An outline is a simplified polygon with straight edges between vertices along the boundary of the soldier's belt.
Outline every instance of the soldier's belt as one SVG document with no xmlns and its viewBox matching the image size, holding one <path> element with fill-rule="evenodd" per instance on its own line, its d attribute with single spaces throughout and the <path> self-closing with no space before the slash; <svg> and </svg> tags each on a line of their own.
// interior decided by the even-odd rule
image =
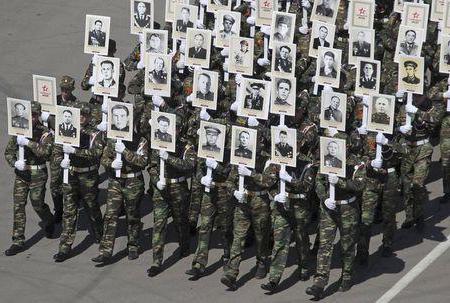
<svg viewBox="0 0 450 303">
<path fill-rule="evenodd" d="M 349 204 L 355 201 L 356 199 L 356 197 L 352 197 L 352 198 L 345 200 L 338 200 L 336 201 L 336 205 L 344 205 Z"/>
<path fill-rule="evenodd" d="M 268 191 L 265 190 L 261 191 L 251 191 L 247 190 L 247 194 L 250 196 L 256 197 L 261 196 L 268 194 Z"/>
<path fill-rule="evenodd" d="M 95 166 L 86 167 L 80 168 L 82 167 L 77 167 L 71 166 L 70 169 L 71 170 L 78 173 L 84 173 L 93 171 L 97 170 L 97 166 L 93 165 Z"/>
<path fill-rule="evenodd" d="M 36 170 L 45 169 L 47 168 L 46 164 L 42 164 L 40 165 L 25 165 L 25 170 Z"/>
<path fill-rule="evenodd" d="M 342 37 L 337 37 L 337 40 L 340 42 L 347 42 L 348 40 L 348 38 Z"/>
<path fill-rule="evenodd" d="M 165 180 L 166 184 L 174 184 L 183 182 L 191 179 L 192 178 L 188 178 L 184 176 L 183 177 L 172 179 L 170 179 L 166 178 Z"/>
<path fill-rule="evenodd" d="M 405 144 L 409 146 L 420 146 L 425 144 L 429 142 L 429 139 L 423 139 L 425 140 L 411 141 L 406 141 Z"/>
<path fill-rule="evenodd" d="M 298 194 L 290 193 L 286 192 L 286 197 L 292 199 L 304 199 L 307 197 L 303 194 Z"/>
<path fill-rule="evenodd" d="M 226 186 L 227 183 L 225 182 L 216 182 L 215 181 L 211 182 L 212 187 L 213 186 L 222 187 Z"/>
<path fill-rule="evenodd" d="M 397 172 L 396 171 L 396 170 L 393 166 L 392 168 L 388 168 L 387 171 L 389 173 Z"/>
<path fill-rule="evenodd" d="M 121 178 L 132 178 L 137 177 L 142 175 L 142 171 L 137 171 L 139 172 L 125 174 L 121 174 L 120 177 Z"/>
</svg>

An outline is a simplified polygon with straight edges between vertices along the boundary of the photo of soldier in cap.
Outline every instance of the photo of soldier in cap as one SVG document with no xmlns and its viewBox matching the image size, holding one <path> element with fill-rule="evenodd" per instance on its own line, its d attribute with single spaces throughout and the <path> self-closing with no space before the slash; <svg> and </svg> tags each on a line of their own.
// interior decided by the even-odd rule
<svg viewBox="0 0 450 303">
<path fill-rule="evenodd" d="M 131 30 L 131 34 L 142 34 L 144 29 L 149 29 L 153 28 L 153 23 L 154 5 L 153 0 L 130 0 L 130 4 L 131 26 L 130 25 Z"/>
<path fill-rule="evenodd" d="M 170 96 L 171 80 L 172 56 L 165 54 L 160 54 L 150 53 L 146 54 L 145 63 L 145 76 L 144 80 L 145 92 L 146 95 L 151 95 L 155 94 L 161 96 L 166 97 Z"/>
<path fill-rule="evenodd" d="M 295 104 L 296 98 L 295 94 L 296 90 L 296 82 L 295 78 L 277 77 L 273 77 L 271 82 L 272 86 L 271 91 L 271 102 L 270 111 L 271 113 L 288 115 L 293 117 L 295 114 Z"/>
<path fill-rule="evenodd" d="M 347 96 L 348 95 L 332 91 L 322 91 L 321 102 L 320 127 L 326 128 L 330 127 L 335 128 L 342 131 L 345 131 L 346 123 L 346 114 Z"/>
<path fill-rule="evenodd" d="M 253 75 L 253 69 L 254 39 L 251 38 L 233 37 L 230 40 L 230 57 L 228 69 L 230 73 L 239 73 L 245 75 Z"/>
<path fill-rule="evenodd" d="M 256 154 L 256 150 L 257 130 L 253 129 L 236 126 L 232 126 L 231 151 L 231 164 L 236 165 L 242 164 L 253 168 L 255 167 Z"/>
<path fill-rule="evenodd" d="M 422 94 L 423 90 L 424 62 L 424 57 L 419 57 L 399 55 L 399 62 L 398 66 L 399 70 L 398 75 L 398 89 L 403 90 L 407 92 L 412 92 L 418 94 Z"/>
<path fill-rule="evenodd" d="M 216 110 L 217 106 L 217 100 L 218 80 L 219 76 L 218 72 L 200 69 L 196 69 L 194 72 L 193 89 L 194 99 L 192 103 L 193 106 Z"/>
<path fill-rule="evenodd" d="M 215 29 L 217 34 L 215 42 L 217 47 L 230 47 L 230 37 L 239 37 L 240 33 L 241 14 L 237 12 L 225 11 L 218 11 L 214 14 L 216 15 Z"/>
<path fill-rule="evenodd" d="M 316 20 L 324 22 L 331 24 L 335 24 L 338 9 L 337 8 L 339 2 L 335 0 L 314 0 L 314 3 L 311 14 L 311 21 Z"/>
<path fill-rule="evenodd" d="M 55 126 L 56 126 L 55 133 L 55 142 L 58 144 L 66 144 L 77 147 L 79 146 L 80 130 L 80 109 L 72 107 L 56 105 Z"/>
<path fill-rule="evenodd" d="M 309 56 L 314 57 L 312 58 L 317 58 L 318 54 L 318 47 L 333 47 L 334 43 L 334 39 L 336 28 L 334 24 L 329 24 L 324 22 L 318 21 L 313 21 L 312 28 L 311 37 L 309 47 Z"/>
<path fill-rule="evenodd" d="M 295 30 L 295 22 L 296 16 L 295 14 L 279 12 L 274 12 L 272 19 L 272 28 L 270 40 L 270 48 L 273 48 L 273 43 L 276 42 L 293 43 L 293 41 Z"/>
<path fill-rule="evenodd" d="M 7 97 L 7 108 L 8 134 L 12 136 L 23 136 L 31 138 L 33 133 L 31 120 L 32 122 L 31 102 L 29 101 L 11 98 Z"/>
<path fill-rule="evenodd" d="M 226 130 L 226 126 L 219 124 L 206 121 L 202 120 L 200 123 L 199 134 L 199 140 L 198 157 L 214 159 L 214 160 L 222 162 L 223 160 L 225 140 Z"/>
<path fill-rule="evenodd" d="M 120 58 L 98 56 L 94 68 L 94 72 L 96 79 L 93 89 L 94 94 L 107 96 L 114 97 L 118 96 L 119 83 L 120 63 Z"/>
<path fill-rule="evenodd" d="M 357 68 L 356 79 L 356 84 L 355 91 L 357 94 L 366 95 L 373 93 L 378 93 L 380 84 L 381 62 L 376 60 L 369 60 L 358 58 L 356 64 Z"/>
<path fill-rule="evenodd" d="M 203 68 L 209 68 L 210 63 L 211 43 L 212 38 L 211 31 L 207 30 L 197 29 L 191 29 L 191 28 L 187 30 L 186 43 L 187 55 L 185 64 L 192 67 L 199 66 Z"/>
<path fill-rule="evenodd" d="M 29 109 L 27 109 L 27 107 L 24 102 L 18 101 L 14 103 L 13 108 L 13 112 L 11 120 L 11 123 L 12 127 L 17 128 L 24 129 L 28 129 L 30 124 L 29 123 L 30 119 L 28 117 L 27 111 L 29 111 Z"/>
<path fill-rule="evenodd" d="M 241 84 L 239 93 L 244 102 L 240 102 L 238 109 L 238 115 L 245 117 L 253 117 L 261 119 L 267 119 L 268 115 L 269 108 L 270 92 L 269 82 L 261 80 L 245 78 Z"/>
<path fill-rule="evenodd" d="M 368 111 L 368 118 L 367 128 L 369 131 L 380 132 L 391 134 L 393 133 L 393 129 L 395 108 L 395 96 L 387 95 L 375 94 L 370 96 Z"/>
<path fill-rule="evenodd" d="M 157 111 L 151 111 L 151 127 L 152 131 L 151 146 L 152 149 L 164 150 L 170 152 L 175 152 L 176 136 L 176 115 L 174 114 Z"/>
<path fill-rule="evenodd" d="M 172 34 L 173 38 L 178 39 L 182 39 L 186 38 L 187 28 L 194 28 L 194 25 L 196 22 L 198 11 L 198 7 L 193 5 L 183 4 L 175 4 L 175 10 L 174 8 L 176 19 L 176 23 Z"/>
<path fill-rule="evenodd" d="M 346 140 L 342 139 L 333 138 L 327 137 L 320 137 L 320 173 L 327 174 L 335 174 L 341 177 L 345 177 L 346 165 Z"/>
<path fill-rule="evenodd" d="M 423 30 L 419 28 L 411 27 L 400 25 L 398 33 L 396 49 L 394 61 L 398 63 L 398 56 L 401 55 L 416 56 L 420 56 L 425 36 L 425 34 Z"/>
<path fill-rule="evenodd" d="M 160 30 L 153 29 L 149 30 L 145 30 L 143 34 L 144 34 L 144 45 L 145 53 L 153 53 L 166 54 L 168 49 L 168 31 L 166 30 Z"/>
<path fill-rule="evenodd" d="M 252 89 L 251 94 L 245 96 L 244 101 L 244 108 L 256 110 L 262 110 L 263 108 L 264 99 L 262 95 L 261 94 L 261 90 L 263 87 L 263 85 L 259 83 L 253 83 L 249 85 Z"/>
<path fill-rule="evenodd" d="M 295 76 L 296 48 L 295 44 L 282 43 L 278 42 L 274 42 L 273 46 L 275 56 L 272 55 L 272 63 L 271 67 L 272 71 L 272 75 L 277 76 Z"/>
<path fill-rule="evenodd" d="M 108 55 L 108 51 L 110 30 L 110 17 L 104 16 L 90 15 L 86 15 L 85 34 L 84 52 L 90 54 Z"/>
<path fill-rule="evenodd" d="M 110 101 L 108 103 L 108 125 L 107 134 L 108 138 L 115 139 L 119 139 L 128 141 L 132 141 L 133 135 L 133 104 L 129 103 Z"/>
<path fill-rule="evenodd" d="M 53 111 L 56 104 L 57 99 L 56 86 L 56 80 L 54 77 L 50 77 L 38 75 L 33 75 L 33 91 L 34 101 L 41 102 L 42 110 L 48 112 Z"/>
<path fill-rule="evenodd" d="M 338 88 L 340 83 L 340 74 L 341 64 L 342 50 L 329 48 L 319 47 L 318 58 L 316 69 L 316 82 L 321 85 L 327 85 L 333 87 Z"/>
<path fill-rule="evenodd" d="M 373 59 L 374 55 L 374 43 L 375 31 L 372 29 L 350 28 L 349 31 L 350 36 L 349 51 L 349 64 L 356 64 L 357 58 L 369 59 Z"/>
</svg>

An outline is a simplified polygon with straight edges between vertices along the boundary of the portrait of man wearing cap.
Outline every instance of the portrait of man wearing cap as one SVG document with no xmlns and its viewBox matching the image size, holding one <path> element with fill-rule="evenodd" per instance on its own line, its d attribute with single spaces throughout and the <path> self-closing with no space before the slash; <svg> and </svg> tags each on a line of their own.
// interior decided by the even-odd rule
<svg viewBox="0 0 450 303">
<path fill-rule="evenodd" d="M 206 144 L 202 144 L 202 149 L 206 151 L 217 152 L 218 154 L 221 150 L 217 145 L 217 141 L 219 136 L 221 132 L 218 128 L 211 126 L 205 126 L 204 129 L 205 129 L 206 139 Z"/>
<path fill-rule="evenodd" d="M 234 30 L 233 32 L 233 26 L 235 23 L 235 19 L 229 14 L 225 14 L 223 17 L 223 21 L 222 26 L 223 24 L 223 29 L 219 31 L 219 35 L 221 39 L 228 39 L 232 36 L 237 36 L 237 34 Z"/>
<path fill-rule="evenodd" d="M 194 46 L 190 48 L 189 49 L 188 53 L 188 57 L 192 58 L 201 59 L 206 59 L 207 55 L 207 51 L 204 47 L 204 43 L 205 39 L 203 34 L 199 33 L 196 33 L 194 37 Z"/>
<path fill-rule="evenodd" d="M 172 142 L 172 135 L 168 133 L 169 125 L 170 127 L 170 121 L 168 117 L 162 115 L 157 117 L 158 128 L 154 133 L 154 139 L 157 140 L 170 143 Z"/>
<path fill-rule="evenodd" d="M 28 129 L 29 125 L 29 121 L 26 117 L 26 107 L 23 103 L 18 102 L 14 104 L 14 116 L 12 116 L 12 127 L 24 129 Z"/>
<path fill-rule="evenodd" d="M 182 7 L 180 13 L 180 19 L 177 19 L 176 24 L 176 31 L 184 33 L 186 33 L 188 27 L 189 28 L 193 28 L 194 26 L 193 22 L 190 21 L 190 8 L 188 7 Z"/>
<path fill-rule="evenodd" d="M 291 49 L 289 46 L 283 45 L 279 48 L 279 52 L 276 54 L 275 65 L 274 67 L 275 71 L 290 73 L 292 72 L 292 64 Z"/>
<path fill-rule="evenodd" d="M 290 19 L 286 16 L 277 16 L 276 25 L 276 31 L 273 36 L 273 37 L 275 41 L 285 42 L 289 42 L 290 22 L 291 24 Z"/>
<path fill-rule="evenodd" d="M 263 108 L 264 99 L 261 95 L 261 90 L 263 86 L 262 84 L 258 83 L 253 83 L 249 86 L 252 88 L 251 94 L 246 96 L 244 100 L 244 108 L 256 110 L 262 110 Z"/>
<path fill-rule="evenodd" d="M 196 97 L 203 100 L 212 101 L 214 100 L 214 94 L 211 90 L 212 81 L 210 75 L 206 73 L 200 73 L 198 77 Z"/>
<path fill-rule="evenodd" d="M 288 135 L 286 131 L 282 129 L 279 133 L 279 142 L 275 144 L 275 156 L 287 158 L 292 158 L 293 156 L 293 148 L 292 146 L 288 144 Z"/>
<path fill-rule="evenodd" d="M 234 54 L 232 57 L 236 65 L 242 66 L 247 62 L 246 58 L 249 54 L 252 55 L 249 52 L 249 45 L 247 41 L 245 40 L 241 40 L 239 44 L 240 44 L 240 48 L 234 52 Z"/>
<path fill-rule="evenodd" d="M 417 63 L 409 60 L 404 62 L 405 71 L 406 73 L 406 77 L 403 77 L 402 80 L 403 81 L 406 83 L 411 84 L 418 84 L 420 83 L 420 79 L 416 76 Z"/>
<path fill-rule="evenodd" d="M 251 159 L 253 154 L 251 150 L 249 149 L 250 139 L 250 135 L 248 131 L 243 130 L 239 133 L 238 137 L 239 143 L 237 148 L 235 149 L 234 154 L 236 157 L 240 157 L 248 159 Z"/>
<path fill-rule="evenodd" d="M 71 93 L 74 91 L 75 87 L 75 81 L 72 77 L 65 75 L 61 77 L 60 84 L 59 84 L 61 92 L 57 97 L 57 105 L 65 105 L 69 103 L 73 103 L 78 99 Z"/>
</svg>

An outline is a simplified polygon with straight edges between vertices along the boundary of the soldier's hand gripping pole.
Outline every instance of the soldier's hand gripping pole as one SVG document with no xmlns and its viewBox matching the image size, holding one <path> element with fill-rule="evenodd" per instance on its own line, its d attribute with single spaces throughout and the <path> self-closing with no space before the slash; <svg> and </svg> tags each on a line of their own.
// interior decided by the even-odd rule
<svg viewBox="0 0 450 303">
<path fill-rule="evenodd" d="M 122 154 L 117 152 L 116 153 L 116 159 L 119 161 L 123 160 L 122 159 Z M 118 179 L 121 175 L 121 169 L 116 169 L 116 176 Z M 116 142 L 117 143 L 121 143 L 122 141 L 121 139 L 117 139 Z"/>
</svg>

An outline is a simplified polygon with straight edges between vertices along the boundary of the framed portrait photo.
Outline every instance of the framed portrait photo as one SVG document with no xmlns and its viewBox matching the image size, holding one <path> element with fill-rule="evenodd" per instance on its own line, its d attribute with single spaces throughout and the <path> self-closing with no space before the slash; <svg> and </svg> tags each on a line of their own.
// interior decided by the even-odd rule
<svg viewBox="0 0 450 303">
<path fill-rule="evenodd" d="M 278 42 L 288 43 L 292 44 L 293 42 L 295 32 L 296 20 L 296 15 L 291 13 L 279 12 L 273 12 L 272 18 L 271 29 L 272 29 L 270 38 L 269 42 L 269 46 L 272 50 L 273 46 L 273 43 Z"/>
<path fill-rule="evenodd" d="M 256 0 L 255 19 L 255 25 L 258 26 L 270 26 L 271 24 L 272 18 L 272 14 L 278 10 L 278 0 Z"/>
<path fill-rule="evenodd" d="M 444 20 L 445 4 L 446 1 L 444 0 L 432 0 L 431 9 L 431 13 L 430 20 L 435 22 L 439 22 Z"/>
<path fill-rule="evenodd" d="M 370 95 L 370 99 L 368 109 L 368 119 L 367 128 L 369 131 L 380 132 L 391 134 L 393 133 L 393 128 L 395 113 L 395 96 L 378 94 Z"/>
<path fill-rule="evenodd" d="M 120 58 L 110 57 L 98 56 L 94 65 L 93 72 L 95 76 L 95 82 L 93 88 L 93 93 L 97 95 L 101 95 L 111 97 L 117 97 L 118 95 L 119 84 L 120 68 Z"/>
<path fill-rule="evenodd" d="M 402 16 L 402 24 L 408 26 L 419 28 L 426 30 L 427 29 L 429 12 L 429 4 L 419 3 L 405 2 L 403 11 Z"/>
<path fill-rule="evenodd" d="M 443 25 L 442 33 L 446 35 L 450 35 L 450 0 L 443 0 L 445 1 L 444 8 L 444 12 L 443 21 L 442 25 Z"/>
<path fill-rule="evenodd" d="M 194 28 L 196 24 L 198 13 L 198 7 L 194 5 L 185 4 L 181 4 L 175 3 L 174 8 L 175 19 L 174 24 L 172 35 L 174 39 L 186 39 L 187 29 L 190 28 Z"/>
<path fill-rule="evenodd" d="M 215 25 L 216 35 L 214 45 L 219 48 L 228 47 L 230 46 L 230 39 L 233 37 L 240 37 L 240 30 L 241 14 L 238 12 L 220 10 L 215 12 Z"/>
<path fill-rule="evenodd" d="M 239 104 L 237 113 L 239 116 L 246 117 L 253 117 L 259 119 L 267 120 L 268 116 L 270 101 L 270 82 L 262 80 L 252 79 L 248 78 L 244 78 L 239 88 L 239 98 L 243 101 Z"/>
<path fill-rule="evenodd" d="M 254 39 L 250 38 L 236 37 L 232 37 L 230 40 L 230 45 L 228 67 L 228 73 L 238 73 L 251 76 L 253 75 L 253 69 L 254 43 Z"/>
<path fill-rule="evenodd" d="M 216 110 L 217 106 L 218 90 L 219 75 L 218 72 L 206 70 L 199 69 L 195 69 L 194 74 L 193 87 L 194 99 L 192 103 L 193 106 L 198 107 L 206 108 L 212 110 Z"/>
<path fill-rule="evenodd" d="M 398 71 L 398 86 L 399 90 L 405 90 L 403 91 L 419 94 L 423 94 L 424 78 L 424 58 L 412 56 L 401 55 L 399 56 Z"/>
<path fill-rule="evenodd" d="M 85 53 L 90 54 L 107 55 L 108 53 L 110 30 L 110 17 L 106 16 L 90 15 L 86 15 L 85 33 L 84 50 Z"/>
<path fill-rule="evenodd" d="M 80 109 L 71 107 L 62 106 L 56 105 L 55 126 L 55 143 L 60 144 L 65 144 L 70 145 L 75 147 L 79 147 L 80 137 Z"/>
<path fill-rule="evenodd" d="M 271 86 L 271 101 L 270 112 L 276 114 L 282 114 L 290 116 L 295 116 L 296 102 L 296 79 L 293 77 L 288 78 L 286 77 L 272 77 Z"/>
<path fill-rule="evenodd" d="M 325 174 L 334 174 L 345 179 L 346 175 L 346 140 L 342 139 L 326 137 L 320 136 L 320 173 Z"/>
<path fill-rule="evenodd" d="M 231 158 L 230 163 L 234 165 L 244 165 L 251 168 L 255 168 L 256 160 L 256 152 L 257 134 L 257 130 L 255 129 L 248 128 L 236 126 L 232 126 L 231 151 Z"/>
<path fill-rule="evenodd" d="M 165 3 L 165 21 L 168 22 L 172 22 L 172 24 L 175 20 L 175 4 L 190 4 L 190 1 L 188 0 L 166 0 Z"/>
<path fill-rule="evenodd" d="M 413 2 L 413 0 L 394 0 L 394 11 L 399 13 L 403 13 L 403 7 L 405 2 Z"/>
<path fill-rule="evenodd" d="M 232 0 L 208 0 L 207 7 L 207 12 L 214 13 L 220 10 L 229 10 L 229 12 L 232 8 Z"/>
<path fill-rule="evenodd" d="M 54 77 L 50 77 L 39 75 L 33 75 L 33 93 L 34 101 L 41 103 L 42 111 L 50 112 L 54 112 L 54 108 L 57 103 L 57 95 L 56 80 Z"/>
<path fill-rule="evenodd" d="M 226 126 L 221 124 L 201 120 L 200 123 L 199 134 L 198 157 L 203 158 L 208 158 L 213 159 L 219 162 L 223 161 L 225 145 L 226 131 Z"/>
<path fill-rule="evenodd" d="M 272 57 L 271 72 L 273 76 L 284 77 L 295 77 L 296 55 L 297 47 L 295 44 L 279 42 L 274 42 L 273 46 Z"/>
<path fill-rule="evenodd" d="M 168 50 L 168 31 L 166 30 L 147 29 L 143 31 L 144 39 L 143 46 L 144 54 L 144 58 L 146 57 L 145 54 L 153 53 L 154 54 L 167 54 Z"/>
<path fill-rule="evenodd" d="M 153 0 L 130 0 L 130 30 L 131 34 L 142 34 L 144 29 L 152 29 L 154 20 L 154 4 Z"/>
<path fill-rule="evenodd" d="M 326 92 L 322 91 L 321 98 L 320 126 L 320 127 L 325 128 L 334 128 L 340 131 L 345 131 L 346 127 L 346 116 L 347 96 L 346 94 L 335 92 Z"/>
<path fill-rule="evenodd" d="M 158 54 L 150 53 L 146 55 L 145 65 L 144 91 L 146 95 L 158 95 L 164 97 L 169 97 L 171 93 L 171 78 L 172 60 L 172 56 L 167 54 Z"/>
<path fill-rule="evenodd" d="M 377 60 L 371 60 L 359 58 L 358 57 L 356 66 L 357 68 L 355 94 L 366 95 L 374 94 L 379 92 L 380 85 L 381 71 L 381 62 Z"/>
<path fill-rule="evenodd" d="M 7 97 L 7 103 L 8 125 L 8 135 L 15 136 L 19 136 L 19 135 L 27 137 L 31 139 L 33 135 L 32 128 L 32 118 L 31 103 L 30 101 L 12 98 Z"/>
<path fill-rule="evenodd" d="M 309 56 L 314 58 L 318 58 L 318 47 L 327 47 L 332 48 L 334 45 L 335 25 L 319 21 L 313 21 L 312 26 L 312 30 L 310 42 L 309 47 Z"/>
<path fill-rule="evenodd" d="M 292 167 L 296 167 L 297 149 L 297 134 L 296 129 L 288 128 L 287 127 L 271 126 L 271 162 L 281 165 L 286 165 Z"/>
<path fill-rule="evenodd" d="M 111 101 L 111 99 L 108 103 L 108 118 L 107 133 L 107 137 L 113 139 L 118 139 L 128 141 L 133 141 L 133 104 L 129 103 Z"/>
<path fill-rule="evenodd" d="M 151 111 L 151 132 L 152 130 L 151 139 L 151 149 L 163 150 L 169 152 L 175 152 L 176 140 L 176 115 L 174 114 L 157 111 Z"/>
<path fill-rule="evenodd" d="M 440 51 L 439 72 L 443 73 L 450 74 L 450 35 L 442 35 L 440 49 Z"/>
<path fill-rule="evenodd" d="M 314 0 L 314 3 L 313 8 L 311 14 L 311 18 L 310 16 L 311 21 L 316 20 L 324 22 L 331 24 L 335 24 L 336 19 L 338 10 L 339 1 L 337 0 Z"/>
<path fill-rule="evenodd" d="M 358 28 L 354 27 L 349 30 L 350 35 L 349 52 L 349 56 L 348 63 L 355 65 L 358 58 L 369 59 L 374 59 L 374 47 L 375 31 L 372 29 Z"/>
<path fill-rule="evenodd" d="M 350 7 L 349 11 L 351 14 L 351 18 L 349 18 L 349 28 L 356 27 L 370 29 L 372 29 L 374 21 L 375 3 L 374 1 L 366 0 L 353 0 L 349 2 Z"/>
<path fill-rule="evenodd" d="M 321 47 L 319 45 L 319 50 L 316 69 L 316 82 L 320 85 L 328 85 L 332 87 L 339 88 L 340 82 L 341 60 L 342 54 L 342 50 L 338 49 L 329 48 Z"/>
<path fill-rule="evenodd" d="M 394 62 L 398 63 L 398 59 L 399 55 L 417 56 L 417 57 L 421 55 L 422 46 L 425 39 L 425 34 L 424 30 L 419 28 L 407 26 L 400 25 L 399 29 L 398 34 L 396 49 L 394 58 Z"/>
<path fill-rule="evenodd" d="M 186 66 L 196 67 L 209 68 L 210 64 L 211 46 L 212 37 L 211 35 L 211 31 L 207 30 L 189 28 L 187 31 L 187 35 L 186 44 L 187 54 L 185 62 Z"/>
</svg>

